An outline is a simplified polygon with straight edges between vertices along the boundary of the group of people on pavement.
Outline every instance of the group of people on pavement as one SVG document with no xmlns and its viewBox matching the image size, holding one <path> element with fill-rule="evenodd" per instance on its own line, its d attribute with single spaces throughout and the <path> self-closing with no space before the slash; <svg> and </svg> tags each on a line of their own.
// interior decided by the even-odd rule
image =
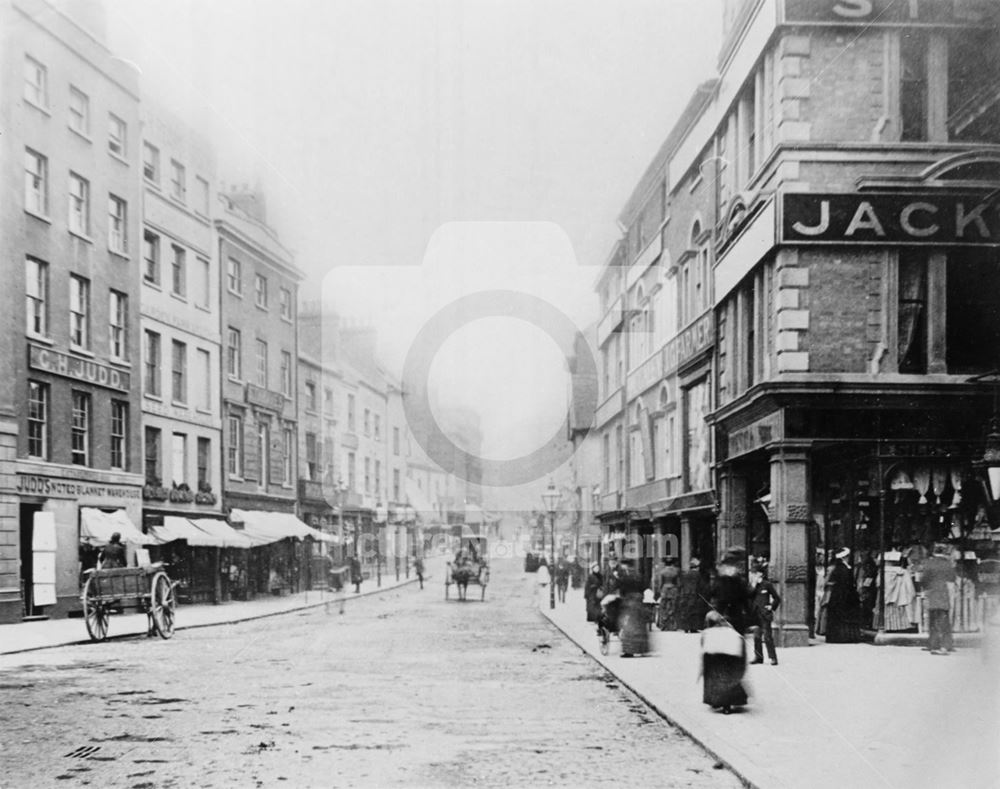
<svg viewBox="0 0 1000 789">
<path fill-rule="evenodd" d="M 575 558 L 572 560 L 566 557 L 561 557 L 556 561 L 554 569 L 550 570 L 548 560 L 544 557 L 540 557 L 537 562 L 535 571 L 539 597 L 539 605 L 542 605 L 549 595 L 549 585 L 554 584 L 557 599 L 561 603 L 565 603 L 567 591 L 574 573 Z"/>
<path fill-rule="evenodd" d="M 657 626 L 662 630 L 702 631 L 702 657 L 703 699 L 706 704 L 725 713 L 748 702 L 743 682 L 747 661 L 745 636 L 752 631 L 754 638 L 754 663 L 763 663 L 765 647 L 772 666 L 778 663 L 772 628 L 774 615 L 782 600 L 768 577 L 766 562 L 758 560 L 748 566 L 746 554 L 742 549 L 729 549 L 712 572 L 703 572 L 698 559 L 692 559 L 687 570 L 681 572 L 674 559 L 668 557 L 654 575 Z M 584 587 L 587 620 L 620 636 L 622 657 L 649 652 L 648 619 L 642 607 L 644 585 L 631 560 L 618 561 L 612 557 L 603 573 L 600 564 L 593 564 Z"/>
</svg>

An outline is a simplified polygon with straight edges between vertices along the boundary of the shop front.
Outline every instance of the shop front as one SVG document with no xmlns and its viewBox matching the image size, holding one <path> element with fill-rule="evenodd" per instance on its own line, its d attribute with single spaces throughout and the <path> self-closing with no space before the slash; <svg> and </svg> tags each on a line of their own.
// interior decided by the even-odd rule
<svg viewBox="0 0 1000 789">
<path fill-rule="evenodd" d="M 245 564 L 238 568 L 238 584 L 245 589 L 248 598 L 260 595 L 276 595 L 300 592 L 312 588 L 314 568 L 310 558 L 321 553 L 319 546 L 335 544 L 337 537 L 309 527 L 292 513 L 232 509 L 229 516 L 230 523 L 237 532 L 248 538 L 251 544 Z"/>
<path fill-rule="evenodd" d="M 141 544 L 142 481 L 140 475 L 61 466 L 18 460 L 15 491 L 18 498 L 20 578 L 22 609 L 14 622 L 26 618 L 57 618 L 76 614 L 81 610 L 79 597 L 82 586 L 83 572 L 96 564 L 98 553 L 114 531 L 119 531 L 126 545 L 130 563 L 134 561 L 135 551 Z"/>
<path fill-rule="evenodd" d="M 221 518 L 192 518 L 176 515 L 154 515 L 147 513 L 142 524 L 148 540 L 151 560 L 165 563 L 175 588 L 179 603 L 222 603 L 242 596 L 236 582 L 237 572 L 231 577 L 231 569 L 242 564 L 252 544 L 249 538 L 233 529 Z"/>
</svg>

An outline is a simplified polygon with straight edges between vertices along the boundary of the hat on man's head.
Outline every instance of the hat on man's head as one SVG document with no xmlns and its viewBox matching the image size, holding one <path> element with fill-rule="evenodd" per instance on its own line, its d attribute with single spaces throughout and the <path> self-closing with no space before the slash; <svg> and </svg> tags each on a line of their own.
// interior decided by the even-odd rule
<svg viewBox="0 0 1000 789">
<path fill-rule="evenodd" d="M 700 566 L 700 560 L 696 558 L 692 558 L 689 563 L 690 568 L 699 568 Z"/>
<path fill-rule="evenodd" d="M 836 558 L 839 559 L 847 558 L 851 553 L 849 548 L 845 547 L 838 551 L 835 555 Z"/>
</svg>

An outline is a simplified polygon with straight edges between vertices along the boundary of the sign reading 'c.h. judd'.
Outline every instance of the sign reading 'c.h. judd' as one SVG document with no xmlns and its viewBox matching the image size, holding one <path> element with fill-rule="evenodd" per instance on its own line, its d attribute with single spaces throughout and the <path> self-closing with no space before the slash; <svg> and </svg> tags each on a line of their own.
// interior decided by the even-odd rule
<svg viewBox="0 0 1000 789">
<path fill-rule="evenodd" d="M 1000 208 L 995 201 L 984 200 L 983 195 L 969 194 L 900 193 L 880 194 L 853 194 L 787 193 L 782 196 L 781 241 L 785 243 L 932 244 L 975 246 L 995 246 L 1000 244 Z"/>
<path fill-rule="evenodd" d="M 785 0 L 783 21 L 788 24 L 805 23 L 828 24 L 896 25 L 903 24 L 974 25 L 984 22 L 990 13 L 996 11 L 995 0 Z"/>
<path fill-rule="evenodd" d="M 29 345 L 29 364 L 32 369 L 67 377 L 86 383 L 126 392 L 130 390 L 130 373 L 87 359 L 76 357 L 54 350 L 34 345 Z"/>
</svg>

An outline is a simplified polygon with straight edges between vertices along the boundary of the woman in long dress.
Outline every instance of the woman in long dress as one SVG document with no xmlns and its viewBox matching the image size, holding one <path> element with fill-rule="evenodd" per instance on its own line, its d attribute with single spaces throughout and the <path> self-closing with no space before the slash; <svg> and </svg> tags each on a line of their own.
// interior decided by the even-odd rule
<svg viewBox="0 0 1000 789">
<path fill-rule="evenodd" d="M 710 611 L 706 618 L 706 626 L 701 635 L 703 691 L 703 702 L 715 709 L 721 709 L 724 714 L 729 714 L 734 706 L 747 705 L 748 697 L 743 682 L 747 659 L 745 639 L 717 611 Z"/>
<path fill-rule="evenodd" d="M 646 611 L 643 606 L 644 585 L 632 567 L 630 560 L 622 563 L 626 567 L 618 582 L 618 592 L 621 597 L 618 620 L 619 636 L 621 643 L 621 657 L 630 657 L 637 654 L 643 654 L 649 652 L 649 642 Z"/>
<path fill-rule="evenodd" d="M 600 601 L 602 597 L 603 578 L 600 572 L 600 568 L 599 564 L 595 563 L 590 567 L 590 573 L 584 585 L 584 596 L 586 607 L 587 622 L 599 622 L 601 615 L 601 608 Z"/>
<path fill-rule="evenodd" d="M 836 560 L 827 577 L 826 584 L 826 643 L 857 643 L 860 639 L 860 599 L 855 584 L 853 573 L 847 562 L 850 552 L 846 547 L 836 554 Z"/>
<path fill-rule="evenodd" d="M 702 635 L 703 702 L 727 714 L 735 707 L 747 704 L 748 698 L 743 681 L 746 669 L 747 655 L 744 635 L 754 622 L 751 607 L 751 591 L 742 575 L 740 556 L 732 555 L 720 562 L 712 596 L 712 609 L 706 617 L 706 628 Z"/>
</svg>

